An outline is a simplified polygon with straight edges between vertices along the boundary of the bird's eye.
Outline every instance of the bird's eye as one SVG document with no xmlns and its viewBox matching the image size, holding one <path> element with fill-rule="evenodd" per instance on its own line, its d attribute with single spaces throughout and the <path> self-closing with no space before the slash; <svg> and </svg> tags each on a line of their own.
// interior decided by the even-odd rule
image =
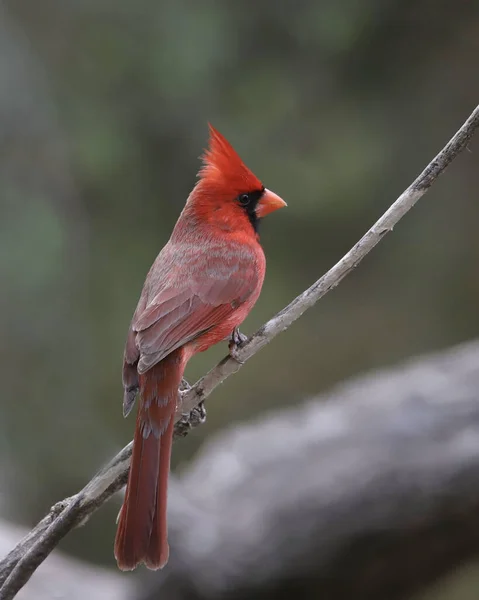
<svg viewBox="0 0 479 600">
<path fill-rule="evenodd" d="M 240 203 L 244 206 L 248 205 L 248 204 L 250 200 L 250 196 L 247 194 L 241 194 L 239 198 Z"/>
</svg>

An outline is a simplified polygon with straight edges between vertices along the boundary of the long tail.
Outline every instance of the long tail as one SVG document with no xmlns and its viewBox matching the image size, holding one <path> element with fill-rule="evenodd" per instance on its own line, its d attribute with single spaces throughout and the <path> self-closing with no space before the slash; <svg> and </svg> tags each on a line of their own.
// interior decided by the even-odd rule
<svg viewBox="0 0 479 600">
<path fill-rule="evenodd" d="M 115 543 L 115 555 L 119 568 L 123 570 L 131 570 L 143 562 L 150 569 L 160 569 L 168 562 L 169 552 L 167 537 L 167 491 L 177 394 L 184 368 L 181 349 L 179 349 L 139 377 L 140 397 L 129 476 L 123 505 L 120 514 Z"/>
</svg>

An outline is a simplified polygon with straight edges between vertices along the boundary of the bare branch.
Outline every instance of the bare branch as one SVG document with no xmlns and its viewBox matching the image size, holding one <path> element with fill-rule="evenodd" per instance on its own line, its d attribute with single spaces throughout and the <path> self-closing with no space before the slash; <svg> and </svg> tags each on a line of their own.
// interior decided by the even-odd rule
<svg viewBox="0 0 479 600">
<path fill-rule="evenodd" d="M 468 144 L 479 124 L 479 104 L 468 119 L 441 151 L 415 180 L 343 258 L 309 288 L 297 297 L 286 307 L 264 325 L 239 349 L 237 354 L 239 362 L 228 356 L 206 375 L 199 380 L 183 398 L 182 411 L 187 412 L 210 395 L 212 391 L 228 377 L 239 370 L 242 365 L 280 333 L 286 329 L 306 311 L 328 292 L 336 287 L 361 261 L 416 203 L 426 192 L 438 177 Z"/>
<path fill-rule="evenodd" d="M 53 598 L 67 600 L 132 600 L 137 597 L 142 586 L 138 584 L 138 577 L 126 577 L 119 571 L 113 571 L 100 565 L 88 564 L 80 559 L 67 555 L 57 548 L 33 575 L 28 584 L 18 593 L 17 598 L 23 600 L 53 600 Z M 29 533 L 29 529 L 9 522 L 0 518 L 0 556 L 4 555 L 23 537 Z M 172 484 L 172 494 L 176 485 Z"/>
<path fill-rule="evenodd" d="M 176 418 L 177 423 L 184 413 L 188 413 L 209 396 L 214 389 L 228 377 L 239 370 L 243 364 L 281 332 L 287 328 L 322 297 L 341 282 L 399 221 L 416 203 L 432 185 L 437 178 L 468 144 L 479 125 L 479 107 L 478 105 L 468 119 L 443 149 L 385 213 L 342 259 L 322 277 L 263 326 L 244 344 L 238 349 L 237 358 L 226 357 L 188 391 L 183 394 L 181 406 Z M 73 528 L 83 521 L 126 483 L 132 444 L 126 447 L 81 491 L 71 498 L 56 505 L 47 517 L 0 562 L 0 600 L 11 600 L 62 538 Z M 184 433 L 184 425 L 176 433 Z"/>
</svg>

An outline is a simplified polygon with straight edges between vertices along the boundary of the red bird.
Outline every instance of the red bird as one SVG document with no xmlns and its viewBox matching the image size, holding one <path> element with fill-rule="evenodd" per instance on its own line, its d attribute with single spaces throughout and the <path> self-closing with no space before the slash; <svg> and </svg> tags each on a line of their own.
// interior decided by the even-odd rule
<svg viewBox="0 0 479 600">
<path fill-rule="evenodd" d="M 125 417 L 130 411 L 139 390 L 139 403 L 130 469 L 124 502 L 120 513 L 115 543 L 115 556 L 120 570 L 131 570 L 142 562 L 150 569 L 160 569 L 168 562 L 169 550 L 167 536 L 167 491 L 174 422 L 179 386 L 187 363 L 192 356 L 231 336 L 234 343 L 238 341 L 238 327 L 248 315 L 259 296 L 265 275 L 265 258 L 256 229 L 261 218 L 287 204 L 280 197 L 265 188 L 260 181 L 243 163 L 231 144 L 210 125 L 209 148 L 204 154 L 198 181 L 190 195 L 168 242 L 156 259 L 147 276 L 128 334 L 124 355 L 123 377 Z"/>
</svg>

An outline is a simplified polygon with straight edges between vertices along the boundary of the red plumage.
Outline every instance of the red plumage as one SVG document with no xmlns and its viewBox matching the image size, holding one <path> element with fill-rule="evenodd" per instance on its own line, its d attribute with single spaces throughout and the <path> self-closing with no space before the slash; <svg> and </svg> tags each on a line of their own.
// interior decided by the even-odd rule
<svg viewBox="0 0 479 600">
<path fill-rule="evenodd" d="M 209 146 L 202 156 L 203 166 L 199 172 L 200 180 L 195 188 L 202 193 L 213 193 L 231 197 L 231 194 L 239 194 L 245 191 L 250 191 L 262 188 L 262 183 L 244 164 L 234 149 L 224 136 L 210 125 L 210 133 Z"/>
<path fill-rule="evenodd" d="M 119 567 L 124 570 L 132 569 L 142 562 L 151 569 L 162 568 L 168 560 L 167 523 L 166 515 L 167 487 L 178 388 L 187 362 L 194 355 L 227 338 L 245 319 L 259 296 L 265 275 L 265 259 L 256 230 L 257 220 L 286 204 L 279 197 L 264 188 L 261 182 L 245 165 L 226 139 L 210 125 L 209 147 L 203 157 L 204 165 L 199 173 L 199 180 L 191 193 L 168 242 L 156 259 L 147 276 L 127 337 L 123 365 L 124 413 L 128 414 L 139 390 L 139 404 L 130 471 L 115 542 L 115 554 Z"/>
</svg>

